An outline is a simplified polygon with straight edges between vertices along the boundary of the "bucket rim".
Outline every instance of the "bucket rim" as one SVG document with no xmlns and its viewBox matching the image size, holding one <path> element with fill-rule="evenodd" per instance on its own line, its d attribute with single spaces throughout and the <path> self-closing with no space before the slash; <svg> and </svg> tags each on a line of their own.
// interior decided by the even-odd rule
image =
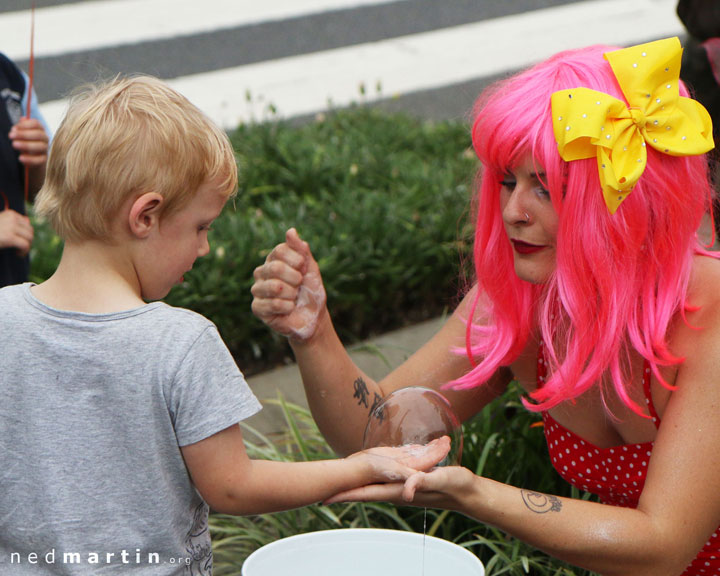
<svg viewBox="0 0 720 576">
<path fill-rule="evenodd" d="M 291 540 L 295 542 L 321 537 L 330 538 L 339 538 L 350 533 L 360 536 L 367 536 L 371 534 L 380 535 L 392 533 L 394 537 L 399 537 L 409 540 L 419 540 L 424 538 L 435 542 L 439 546 L 462 550 L 461 554 L 465 555 L 471 561 L 477 564 L 479 571 L 478 576 L 482 576 L 486 573 L 482 561 L 471 551 L 459 544 L 436 536 L 403 530 L 384 528 L 338 528 L 336 529 L 327 529 L 301 533 L 277 539 L 262 546 L 248 555 L 242 565 L 243 575 L 246 569 L 252 569 L 253 563 L 266 554 L 271 553 L 273 549 Z"/>
</svg>

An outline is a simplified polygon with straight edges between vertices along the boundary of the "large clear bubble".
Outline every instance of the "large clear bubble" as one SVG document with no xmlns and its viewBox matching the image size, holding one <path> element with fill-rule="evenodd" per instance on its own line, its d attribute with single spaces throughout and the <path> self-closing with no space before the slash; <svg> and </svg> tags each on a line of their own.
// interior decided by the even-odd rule
<svg viewBox="0 0 720 576">
<path fill-rule="evenodd" d="M 437 466 L 459 465 L 462 457 L 463 439 L 462 427 L 446 398 L 436 391 L 422 387 L 408 387 L 394 391 L 383 399 L 371 412 L 364 435 L 363 445 L 364 449 L 379 446 L 401 446 L 413 444 L 425 444 L 446 434 L 451 440 L 451 448 L 449 453 Z"/>
</svg>

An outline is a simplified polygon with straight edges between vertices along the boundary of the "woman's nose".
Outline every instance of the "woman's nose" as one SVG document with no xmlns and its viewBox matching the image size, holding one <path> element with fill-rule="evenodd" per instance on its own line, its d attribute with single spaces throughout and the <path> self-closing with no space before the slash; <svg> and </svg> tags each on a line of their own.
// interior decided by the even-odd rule
<svg viewBox="0 0 720 576">
<path fill-rule="evenodd" d="M 502 212 L 503 220 L 509 225 L 519 225 L 528 224 L 530 221 L 530 214 L 526 203 L 523 198 L 522 190 L 517 186 L 516 186 L 505 205 Z"/>
</svg>

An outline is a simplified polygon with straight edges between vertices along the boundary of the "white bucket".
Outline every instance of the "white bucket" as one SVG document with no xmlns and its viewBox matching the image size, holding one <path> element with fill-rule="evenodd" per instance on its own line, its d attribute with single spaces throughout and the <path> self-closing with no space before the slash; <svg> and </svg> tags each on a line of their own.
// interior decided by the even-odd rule
<svg viewBox="0 0 720 576">
<path fill-rule="evenodd" d="M 340 529 L 314 532 L 292 536 L 267 544 L 249 555 L 242 567 L 241 576 L 437 576 L 447 574 L 454 576 L 484 576 L 484 568 L 481 562 L 474 554 L 458 545 L 439 538 L 405 531 L 367 528 L 369 529 Z"/>
</svg>

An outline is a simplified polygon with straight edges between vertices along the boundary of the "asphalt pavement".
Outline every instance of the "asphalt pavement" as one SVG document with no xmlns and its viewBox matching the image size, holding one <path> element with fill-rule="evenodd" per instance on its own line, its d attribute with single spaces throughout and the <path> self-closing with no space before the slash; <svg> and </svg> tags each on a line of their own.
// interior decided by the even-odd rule
<svg viewBox="0 0 720 576">
<path fill-rule="evenodd" d="M 35 15 L 35 84 L 44 112 L 52 126 L 57 126 L 64 112 L 67 97 L 79 84 L 120 74 L 141 73 L 156 75 L 168 81 L 228 130 L 241 123 L 267 118 L 272 108 L 279 117 L 293 118 L 355 103 L 381 105 L 431 118 L 465 118 L 480 90 L 497 77 L 530 64 L 560 50 L 593 43 L 625 45 L 684 33 L 675 11 L 676 0 L 342 0 L 88 0 L 82 1 L 38 0 Z M 0 0 L 0 48 L 27 69 L 30 50 L 30 0 Z"/>
</svg>

